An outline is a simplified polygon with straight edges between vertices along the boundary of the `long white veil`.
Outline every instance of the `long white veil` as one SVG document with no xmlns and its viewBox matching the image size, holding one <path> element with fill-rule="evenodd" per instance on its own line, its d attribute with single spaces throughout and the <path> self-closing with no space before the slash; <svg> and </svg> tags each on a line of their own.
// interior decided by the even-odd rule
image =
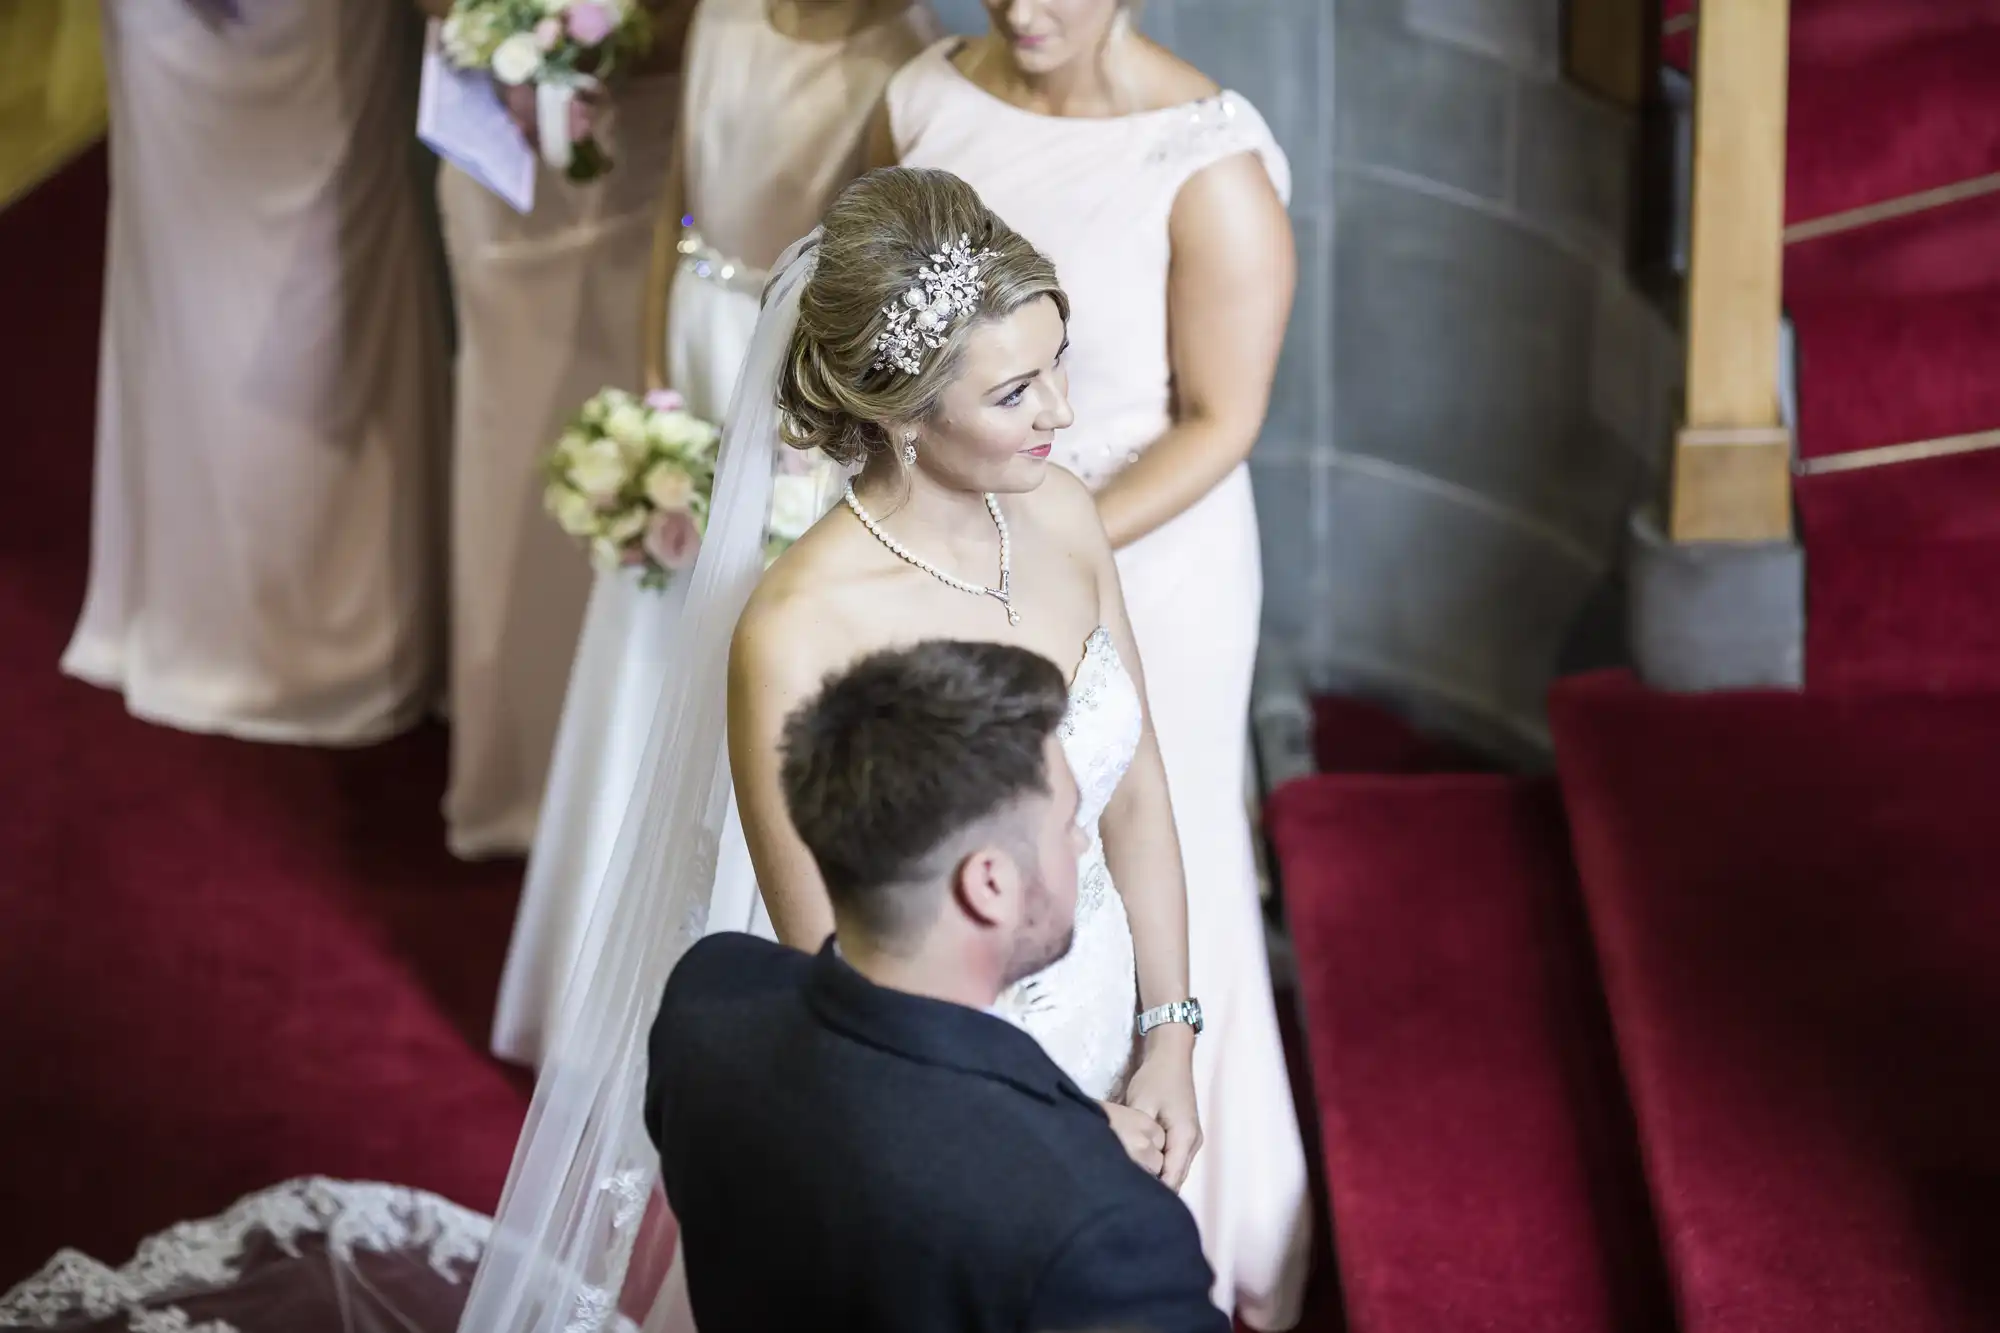
<svg viewBox="0 0 2000 1333">
<path fill-rule="evenodd" d="M 637 783 L 564 996 L 483 1261 L 469 1291 L 460 1333 L 590 1333 L 614 1326 L 626 1273 L 657 1185 L 657 1156 L 642 1125 L 647 1033 L 668 973 L 705 928 L 717 900 L 754 903 L 754 882 L 736 830 L 725 730 L 727 663 L 733 627 L 761 573 L 778 427 L 776 384 L 796 325 L 800 293 L 814 268 L 818 231 L 790 247 L 775 268 L 726 416 L 705 539 L 688 581 Z"/>
</svg>

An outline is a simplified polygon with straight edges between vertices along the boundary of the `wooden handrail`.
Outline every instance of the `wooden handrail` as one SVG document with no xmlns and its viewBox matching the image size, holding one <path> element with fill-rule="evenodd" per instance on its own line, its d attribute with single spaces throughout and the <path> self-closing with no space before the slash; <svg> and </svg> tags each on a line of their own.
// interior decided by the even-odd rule
<svg viewBox="0 0 2000 1333">
<path fill-rule="evenodd" d="M 1789 14 L 1787 0 L 1719 0 L 1703 7 L 1695 63 L 1695 137 L 1687 313 L 1686 401 L 1674 451 L 1669 533 L 1676 542 L 1787 540 L 1792 532 L 1790 485 L 1791 438 L 1778 406 Z"/>
</svg>

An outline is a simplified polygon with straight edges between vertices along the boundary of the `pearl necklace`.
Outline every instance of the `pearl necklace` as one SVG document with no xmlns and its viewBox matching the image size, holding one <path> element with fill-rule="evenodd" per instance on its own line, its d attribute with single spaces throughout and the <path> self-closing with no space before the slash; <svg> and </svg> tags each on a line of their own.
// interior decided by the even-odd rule
<svg viewBox="0 0 2000 1333">
<path fill-rule="evenodd" d="M 956 578 L 914 554 L 885 532 L 858 499 L 851 480 L 845 486 L 844 501 L 864 527 L 892 554 L 948 586 L 966 593 L 991 597 L 1006 609 L 1009 625 L 1020 624 L 1020 614 L 1011 605 L 1011 570 L 1009 529 L 996 499 L 992 493 L 984 494 L 984 502 L 998 532 L 1000 547 L 1000 579 L 997 587 L 988 587 Z"/>
</svg>

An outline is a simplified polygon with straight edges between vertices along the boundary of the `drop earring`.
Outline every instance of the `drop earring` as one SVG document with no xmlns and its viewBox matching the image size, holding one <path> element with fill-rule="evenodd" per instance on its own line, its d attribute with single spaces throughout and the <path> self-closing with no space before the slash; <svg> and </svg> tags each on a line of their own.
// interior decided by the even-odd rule
<svg viewBox="0 0 2000 1333">
<path fill-rule="evenodd" d="M 915 432 L 910 432 L 905 434 L 905 441 L 902 453 L 903 461 L 907 467 L 914 467 L 917 460 L 917 448 L 915 442 Z"/>
</svg>

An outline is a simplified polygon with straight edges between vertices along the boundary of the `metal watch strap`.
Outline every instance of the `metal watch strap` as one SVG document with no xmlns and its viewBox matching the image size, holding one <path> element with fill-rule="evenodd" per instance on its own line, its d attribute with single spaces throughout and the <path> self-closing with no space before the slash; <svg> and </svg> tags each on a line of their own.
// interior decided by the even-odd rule
<svg viewBox="0 0 2000 1333">
<path fill-rule="evenodd" d="M 1153 1007 L 1139 1014 L 1137 1020 L 1137 1032 L 1142 1038 L 1153 1029 L 1173 1023 L 1186 1023 L 1199 1035 L 1203 1027 L 1201 1007 L 1198 1000 L 1189 998 Z"/>
</svg>

